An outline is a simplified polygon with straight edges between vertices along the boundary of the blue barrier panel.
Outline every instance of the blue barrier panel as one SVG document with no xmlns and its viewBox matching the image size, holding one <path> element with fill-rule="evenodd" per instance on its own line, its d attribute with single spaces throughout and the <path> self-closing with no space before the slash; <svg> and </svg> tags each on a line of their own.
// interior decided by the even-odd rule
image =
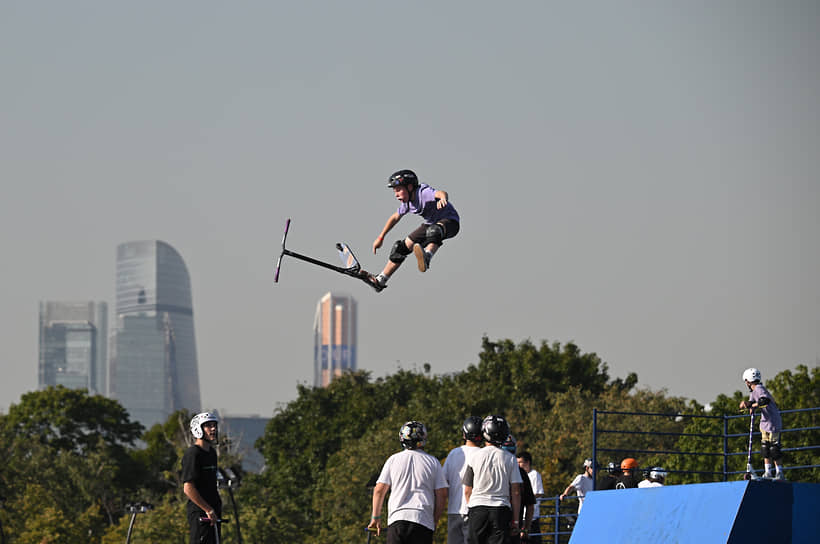
<svg viewBox="0 0 820 544">
<path fill-rule="evenodd" d="M 748 544 L 753 541 L 769 544 L 820 543 L 820 485 L 760 480 L 670 486 L 655 488 L 599 491 L 588 493 L 570 540 L 570 544 L 597 543 L 627 544 L 690 543 L 706 544 L 713 543 Z"/>
</svg>

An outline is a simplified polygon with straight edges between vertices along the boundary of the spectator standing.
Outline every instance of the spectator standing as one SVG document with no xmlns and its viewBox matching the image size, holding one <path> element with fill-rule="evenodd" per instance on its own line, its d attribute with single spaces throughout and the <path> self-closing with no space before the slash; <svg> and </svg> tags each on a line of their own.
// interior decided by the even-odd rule
<svg viewBox="0 0 820 544">
<path fill-rule="evenodd" d="M 593 474 L 593 460 L 588 458 L 584 462 L 584 472 L 576 476 L 559 497 L 559 500 L 563 501 L 568 494 L 574 489 L 578 497 L 578 507 L 577 512 L 580 514 L 586 493 L 592 491 L 594 487 Z"/>
<path fill-rule="evenodd" d="M 621 463 L 621 475 L 617 477 L 615 488 L 618 489 L 635 488 L 638 486 L 639 478 L 637 475 L 638 465 L 637 461 L 633 458 L 625 458 Z"/>
<path fill-rule="evenodd" d="M 190 423 L 190 430 L 196 441 L 183 455 L 182 470 L 183 491 L 187 498 L 186 513 L 189 524 L 190 544 L 214 544 L 218 541 L 215 532 L 220 530 L 218 524 L 221 514 L 222 504 L 217 485 L 217 458 L 216 446 L 218 442 L 218 418 L 207 411 L 194 416 Z M 209 518 L 209 523 L 202 523 L 202 518 Z"/>
<path fill-rule="evenodd" d="M 648 474 L 646 479 L 638 483 L 638 488 L 661 487 L 664 485 L 665 480 L 667 473 L 663 468 L 659 467 L 653 467 Z"/>
<path fill-rule="evenodd" d="M 447 497 L 447 485 L 442 467 L 437 459 L 423 450 L 427 439 L 427 430 L 423 423 L 416 421 L 409 421 L 402 426 L 399 432 L 399 439 L 404 450 L 387 458 L 373 491 L 371 519 L 367 529 L 376 529 L 377 536 L 381 534 L 381 514 L 384 500 L 389 490 L 387 537 L 387 544 L 432 544 L 434 531 L 440 517 L 444 510 Z"/>
<path fill-rule="evenodd" d="M 541 532 L 540 523 L 540 507 L 538 499 L 545 497 L 545 491 L 540 473 L 533 468 L 531 454 L 527 451 L 522 451 L 517 454 L 518 465 L 526 472 L 536 499 L 536 502 L 533 508 L 533 515 L 530 527 L 530 534 L 537 534 Z M 541 543 L 541 536 L 529 536 L 529 543 Z"/>
<path fill-rule="evenodd" d="M 492 415 L 485 418 L 482 424 L 483 436 L 487 445 L 474 455 L 469 464 L 463 480 L 465 493 L 469 509 L 468 517 L 470 544 L 509 544 L 511 535 L 518 533 L 520 509 L 521 477 L 515 457 L 501 449 L 502 444 L 510 433 L 507 421 L 500 415 Z"/>
<path fill-rule="evenodd" d="M 449 487 L 448 496 L 448 544 L 467 544 L 469 535 L 468 528 L 468 511 L 467 502 L 464 498 L 464 487 L 462 481 L 468 465 L 474 454 L 479 451 L 483 443 L 482 428 L 482 419 L 477 416 L 470 416 L 463 421 L 462 430 L 463 445 L 452 449 L 445 460 L 443 470 Z"/>
</svg>

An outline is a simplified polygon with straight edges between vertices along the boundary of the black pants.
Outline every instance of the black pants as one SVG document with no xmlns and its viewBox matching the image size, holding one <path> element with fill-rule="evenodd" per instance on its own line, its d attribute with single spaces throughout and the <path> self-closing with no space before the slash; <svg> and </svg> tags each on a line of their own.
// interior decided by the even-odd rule
<svg viewBox="0 0 820 544">
<path fill-rule="evenodd" d="M 432 544 L 433 540 L 433 531 L 424 526 L 413 522 L 400 520 L 392 523 L 388 526 L 387 535 L 387 544 Z"/>
<path fill-rule="evenodd" d="M 502 507 L 476 506 L 469 509 L 468 520 L 470 540 L 470 544 L 508 544 L 511 533 L 511 524 L 512 514 L 511 509 L 507 507 Z"/>
</svg>

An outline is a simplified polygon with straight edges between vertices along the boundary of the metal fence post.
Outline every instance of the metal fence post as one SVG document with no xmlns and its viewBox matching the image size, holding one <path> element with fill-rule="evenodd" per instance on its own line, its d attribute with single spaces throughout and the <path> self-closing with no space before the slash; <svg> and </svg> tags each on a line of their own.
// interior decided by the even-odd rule
<svg viewBox="0 0 820 544">
<path fill-rule="evenodd" d="M 725 414 L 723 417 L 723 480 L 724 482 L 728 481 L 728 418 Z"/>
<path fill-rule="evenodd" d="M 592 439 L 592 443 L 593 475 L 593 490 L 597 490 L 597 464 L 598 466 L 597 457 L 597 408 L 593 408 L 593 418 Z"/>
</svg>

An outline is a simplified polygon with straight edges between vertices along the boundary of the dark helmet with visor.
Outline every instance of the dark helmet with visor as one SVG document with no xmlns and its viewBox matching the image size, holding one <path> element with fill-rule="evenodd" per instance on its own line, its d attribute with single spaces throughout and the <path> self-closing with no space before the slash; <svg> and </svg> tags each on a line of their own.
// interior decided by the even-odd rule
<svg viewBox="0 0 820 544">
<path fill-rule="evenodd" d="M 400 170 L 392 174 L 389 179 L 388 184 L 388 188 L 394 188 L 402 185 L 406 185 L 414 187 L 418 187 L 418 179 L 416 175 L 413 171 L 405 169 L 406 170 Z"/>
</svg>

